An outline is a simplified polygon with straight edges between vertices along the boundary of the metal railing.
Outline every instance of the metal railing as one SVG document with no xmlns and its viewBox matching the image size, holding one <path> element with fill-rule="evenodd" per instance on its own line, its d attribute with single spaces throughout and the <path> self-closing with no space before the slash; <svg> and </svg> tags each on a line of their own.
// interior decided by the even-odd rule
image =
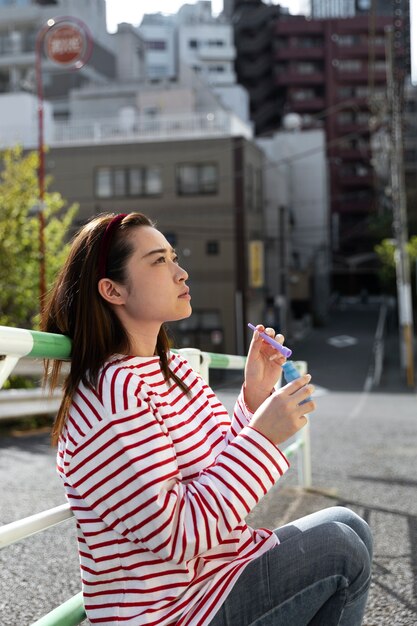
<svg viewBox="0 0 417 626">
<path fill-rule="evenodd" d="M 71 344 L 69 339 L 61 335 L 0 326 L 0 354 L 5 357 L 0 362 L 0 388 L 20 359 L 24 357 L 31 357 L 70 360 Z M 0 527 L 0 549 L 39 532 L 46 530 L 73 517 L 69 504 L 64 504 Z M 243 370 L 247 357 L 205 352 L 192 348 L 178 350 L 196 371 L 208 382 L 210 368 Z M 83 603 L 82 592 L 80 592 L 31 625 L 33 626 L 76 626 L 86 619 Z M 308 423 L 296 436 L 294 440 L 283 452 L 289 458 L 297 454 L 298 458 L 298 478 L 301 485 L 306 488 L 311 486 L 311 465 L 309 428 Z M 305 362 L 299 361 L 295 363 L 302 375 L 308 367 Z"/>
</svg>

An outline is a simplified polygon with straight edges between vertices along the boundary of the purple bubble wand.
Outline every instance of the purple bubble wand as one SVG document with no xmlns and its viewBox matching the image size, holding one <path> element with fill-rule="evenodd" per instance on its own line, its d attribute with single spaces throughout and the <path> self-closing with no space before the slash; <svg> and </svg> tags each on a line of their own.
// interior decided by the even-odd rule
<svg viewBox="0 0 417 626">
<path fill-rule="evenodd" d="M 270 336 L 263 332 L 258 330 L 252 323 L 248 323 L 248 327 L 252 330 L 258 332 L 262 338 L 277 350 L 284 356 L 287 358 L 291 356 L 292 350 L 282 345 L 278 342 L 270 337 Z"/>
</svg>

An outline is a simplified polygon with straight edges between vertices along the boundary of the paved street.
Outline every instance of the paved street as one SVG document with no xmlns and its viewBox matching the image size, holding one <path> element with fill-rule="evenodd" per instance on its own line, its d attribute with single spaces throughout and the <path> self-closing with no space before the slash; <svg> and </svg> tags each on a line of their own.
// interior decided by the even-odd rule
<svg viewBox="0 0 417 626">
<path fill-rule="evenodd" d="M 335 504 L 351 506 L 370 522 L 375 537 L 375 559 L 374 578 L 365 626 L 415 626 L 417 622 L 417 500 L 416 496 L 417 400 L 415 392 L 408 390 L 400 371 L 397 338 L 394 332 L 387 339 L 386 367 L 380 388 L 369 392 L 366 383 L 371 364 L 373 338 L 377 322 L 377 310 L 337 310 L 326 327 L 315 329 L 302 339 L 292 344 L 295 359 L 306 360 L 317 387 L 317 410 L 311 417 L 313 489 L 306 493 L 297 487 L 296 461 L 284 481 L 269 494 L 251 515 L 251 524 L 274 527 L 309 512 Z M 78 569 L 73 523 L 67 522 L 54 529 L 33 537 L 0 552 L 0 625 L 5 626 L 25 626 L 79 590 Z M 54 468 L 54 451 L 50 448 L 46 432 L 28 436 L 3 438 L 0 443 L 0 482 L 3 486 L 1 502 L 0 523 L 6 523 L 63 502 L 63 492 Z M 218 393 L 230 408 L 237 391 L 223 388 Z"/>
</svg>

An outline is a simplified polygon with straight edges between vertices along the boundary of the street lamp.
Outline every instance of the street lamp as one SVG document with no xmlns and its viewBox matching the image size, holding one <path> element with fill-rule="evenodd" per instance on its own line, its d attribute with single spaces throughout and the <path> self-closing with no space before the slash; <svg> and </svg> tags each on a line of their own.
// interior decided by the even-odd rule
<svg viewBox="0 0 417 626">
<path fill-rule="evenodd" d="M 72 70 L 78 70 L 86 64 L 92 52 L 92 38 L 86 25 L 79 18 L 59 16 L 59 17 L 49 19 L 37 34 L 35 48 L 35 66 L 37 90 L 38 114 L 38 201 L 37 212 L 39 220 L 39 284 L 40 306 L 42 311 L 46 290 L 45 236 L 45 219 L 44 206 L 45 184 L 45 156 L 44 133 L 44 99 L 42 75 L 42 58 L 44 53 L 52 62 Z"/>
</svg>

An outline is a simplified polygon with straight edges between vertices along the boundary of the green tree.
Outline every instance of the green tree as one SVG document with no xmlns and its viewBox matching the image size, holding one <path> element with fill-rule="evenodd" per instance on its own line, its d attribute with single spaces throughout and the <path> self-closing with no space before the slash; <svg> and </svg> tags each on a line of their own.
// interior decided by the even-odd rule
<svg viewBox="0 0 417 626">
<path fill-rule="evenodd" d="M 38 156 L 36 152 L 24 153 L 20 146 L 6 150 L 0 156 L 0 324 L 4 325 L 33 328 L 38 325 L 39 305 L 39 218 L 34 209 L 38 204 L 38 180 L 37 176 Z M 46 283 L 49 288 L 68 253 L 67 233 L 78 210 L 78 206 L 74 205 L 68 208 L 60 193 L 46 191 L 44 207 L 45 223 L 45 253 Z M 45 184 L 47 190 L 51 181 L 47 176 Z"/>
<path fill-rule="evenodd" d="M 380 273 L 381 281 L 385 288 L 390 293 L 395 293 L 396 285 L 395 252 L 396 248 L 394 240 L 390 239 L 383 239 L 381 243 L 375 246 L 375 250 L 381 262 L 381 268 Z M 409 255 L 411 275 L 412 285 L 415 285 L 417 254 L 417 236 L 412 236 L 407 244 L 406 248 Z"/>
</svg>

